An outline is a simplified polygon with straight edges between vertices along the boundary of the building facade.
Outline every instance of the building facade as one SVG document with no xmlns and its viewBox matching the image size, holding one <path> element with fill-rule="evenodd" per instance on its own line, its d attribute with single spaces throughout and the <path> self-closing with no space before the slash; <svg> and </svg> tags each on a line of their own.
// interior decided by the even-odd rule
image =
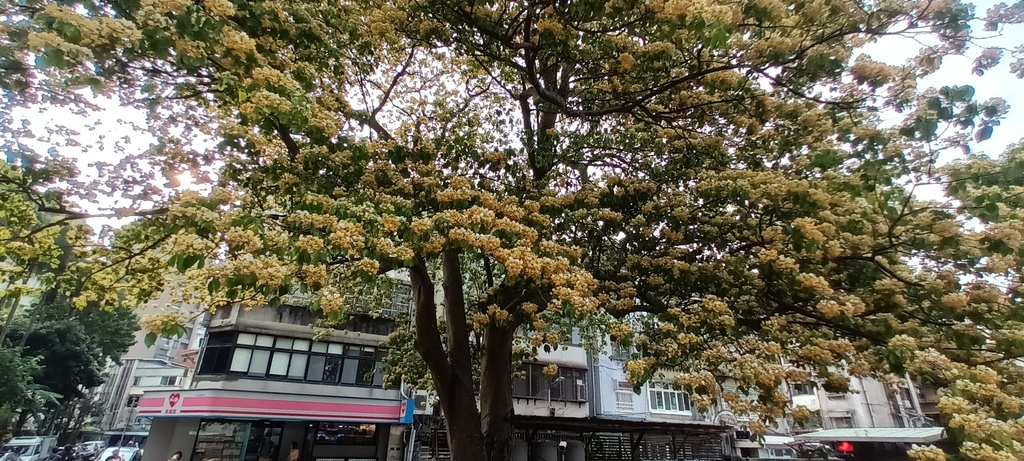
<svg viewBox="0 0 1024 461">
<path fill-rule="evenodd" d="M 672 460 L 720 461 L 724 453 L 723 436 L 728 428 L 714 422 L 712 416 L 695 413 L 686 394 L 673 390 L 665 381 L 644 385 L 638 395 L 626 384 L 622 357 L 616 356 L 610 347 L 596 354 L 588 352 L 580 343 L 579 334 L 572 333 L 567 343 L 548 351 L 540 351 L 535 358 L 522 364 L 513 381 L 515 443 L 513 449 L 513 461 L 583 461 Z M 436 416 L 419 420 L 416 429 L 420 431 L 411 457 L 421 461 L 436 461 L 449 459 L 443 421 Z M 557 374 L 548 374 L 543 371 L 552 364 L 558 367 Z"/>
<path fill-rule="evenodd" d="M 286 460 L 293 447 L 301 452 L 301 460 L 340 461 L 401 461 L 405 426 L 412 421 L 413 404 L 396 389 L 383 389 L 379 366 L 386 352 L 380 345 L 396 327 L 395 313 L 409 308 L 408 287 L 396 293 L 393 308 L 382 314 L 356 313 L 348 323 L 332 331 L 315 334 L 312 327 L 321 319 L 306 307 L 286 305 L 248 310 L 237 306 L 220 309 L 210 318 L 208 339 L 201 352 L 195 376 L 187 389 L 144 393 L 137 414 L 154 419 L 143 461 L 165 460 L 176 451 L 184 452 L 186 461 L 253 461 Z"/>
<path fill-rule="evenodd" d="M 149 348 L 145 343 L 145 331 L 135 332 L 135 342 L 122 357 L 119 363 L 110 363 L 106 371 L 109 379 L 98 389 L 97 398 L 102 408 L 101 418 L 94 424 L 103 431 L 105 440 L 111 444 L 142 443 L 150 428 L 151 418 L 137 413 L 137 405 L 144 393 L 165 390 L 169 391 L 188 388 L 194 373 L 197 355 L 206 338 L 206 329 L 209 316 L 200 306 L 172 303 L 167 292 L 137 312 L 141 316 L 172 312 L 185 318 L 185 333 L 182 337 L 160 338 Z"/>
<path fill-rule="evenodd" d="M 813 418 L 808 424 L 796 426 L 787 421 L 781 421 L 779 434 L 790 437 L 787 446 L 797 448 L 811 447 L 850 460 L 895 461 L 909 460 L 905 452 L 914 444 L 944 444 L 944 435 L 934 403 L 938 400 L 935 393 L 907 378 L 895 385 L 890 385 L 874 379 L 851 377 L 849 393 L 833 393 L 805 384 L 787 384 L 792 406 L 804 406 L 811 410 Z M 762 446 L 759 455 L 766 456 L 767 446 Z"/>
</svg>

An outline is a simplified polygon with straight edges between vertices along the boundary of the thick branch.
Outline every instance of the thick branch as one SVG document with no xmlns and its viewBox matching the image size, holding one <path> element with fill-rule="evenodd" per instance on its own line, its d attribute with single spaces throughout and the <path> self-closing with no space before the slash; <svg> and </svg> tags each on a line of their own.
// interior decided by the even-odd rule
<svg viewBox="0 0 1024 461">
<path fill-rule="evenodd" d="M 416 334 L 415 347 L 435 378 L 435 384 L 447 384 L 451 377 L 451 368 L 447 360 L 437 319 L 437 307 L 434 300 L 434 285 L 431 280 L 425 264 L 422 260 L 417 259 L 410 269 L 410 277 L 415 307 L 415 320 Z M 437 386 L 438 395 L 446 392 L 448 386 Z"/>
<path fill-rule="evenodd" d="M 467 323 L 467 319 L 461 263 L 459 249 L 447 249 L 443 256 L 443 284 L 445 304 L 445 313 L 447 322 L 448 350 L 451 366 L 456 378 L 472 390 L 472 357 L 469 340 L 469 331 Z"/>
<path fill-rule="evenodd" d="M 907 285 L 917 287 L 924 287 L 922 283 L 907 279 L 901 276 L 880 262 L 877 258 L 869 256 L 843 256 L 836 258 L 836 260 L 843 261 L 859 261 L 871 263 L 877 267 L 881 272 L 894 279 Z"/>
<path fill-rule="evenodd" d="M 390 99 L 391 95 L 401 79 L 403 77 L 407 74 L 408 69 L 412 63 L 417 49 L 414 46 L 410 51 L 408 56 L 399 72 L 395 74 L 390 83 L 388 88 L 385 91 L 378 106 L 372 110 L 370 117 L 375 119 L 377 114 L 382 110 Z"/>
<path fill-rule="evenodd" d="M 272 122 L 279 137 L 285 145 L 291 160 L 294 161 L 298 158 L 300 151 L 299 147 L 293 138 L 288 127 L 275 120 Z"/>
</svg>

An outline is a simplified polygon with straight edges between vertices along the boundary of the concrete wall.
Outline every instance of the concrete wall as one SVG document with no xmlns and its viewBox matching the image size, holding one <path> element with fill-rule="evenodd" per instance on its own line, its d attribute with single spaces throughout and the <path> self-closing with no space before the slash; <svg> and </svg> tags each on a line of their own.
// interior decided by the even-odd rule
<svg viewBox="0 0 1024 461">
<path fill-rule="evenodd" d="M 283 306 L 276 308 L 261 308 L 246 310 L 236 305 L 218 309 L 211 319 L 209 325 L 209 331 L 238 330 L 252 333 L 296 337 L 313 338 L 314 332 L 311 326 L 319 318 L 316 314 L 303 307 Z M 326 333 L 323 337 L 318 339 L 322 341 L 332 341 L 363 345 L 374 346 L 385 340 L 388 336 L 340 330 L 334 330 Z"/>
<path fill-rule="evenodd" d="M 851 392 L 844 394 L 830 394 L 819 389 L 814 395 L 820 407 L 824 428 L 835 428 L 834 418 L 848 417 L 852 419 L 854 427 L 899 427 L 899 422 L 894 414 L 889 400 L 890 396 L 887 386 L 876 380 L 851 378 Z"/>
<path fill-rule="evenodd" d="M 300 453 L 302 453 L 307 449 L 305 437 L 307 430 L 307 423 L 299 422 L 290 422 L 285 424 L 282 434 L 278 456 L 278 460 L 287 460 L 289 454 L 291 449 L 291 442 L 298 442 Z"/>
<path fill-rule="evenodd" d="M 554 401 L 549 402 L 545 399 L 525 398 L 515 398 L 514 403 L 515 412 L 520 415 L 543 416 L 572 417 L 580 418 L 589 416 L 590 410 L 587 401 L 578 402 Z M 550 352 L 541 351 L 537 354 L 536 361 L 543 364 L 555 364 L 561 367 L 583 369 L 587 369 L 587 353 L 582 347 L 574 346 L 562 346 Z M 588 369 L 588 375 L 585 385 L 589 388 L 591 384 L 590 372 Z"/>
<path fill-rule="evenodd" d="M 665 422 L 705 422 L 710 418 L 693 411 L 688 412 L 680 411 L 664 411 L 652 410 L 650 404 L 650 389 L 648 385 L 641 386 L 640 393 L 629 392 L 632 398 L 632 405 L 628 408 L 619 408 L 616 394 L 619 382 L 627 382 L 627 375 L 623 367 L 623 362 L 612 358 L 612 351 L 611 346 L 607 346 L 603 351 L 593 357 L 591 369 L 592 374 L 591 385 L 595 386 L 594 395 L 594 414 L 599 417 Z M 664 380 L 671 381 L 673 377 L 673 373 L 663 370 Z"/>
</svg>

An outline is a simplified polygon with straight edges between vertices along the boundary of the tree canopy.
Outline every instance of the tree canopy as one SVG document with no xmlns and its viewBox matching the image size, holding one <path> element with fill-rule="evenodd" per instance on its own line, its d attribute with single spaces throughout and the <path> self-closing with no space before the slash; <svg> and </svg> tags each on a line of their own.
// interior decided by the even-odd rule
<svg viewBox="0 0 1024 461">
<path fill-rule="evenodd" d="M 1000 5 L 983 15 L 959 1 L 599 0 L 454 2 L 426 0 L 324 2 L 313 0 L 4 2 L 0 81 L 10 108 L 56 103 L 84 112 L 97 104 L 88 90 L 148 113 L 147 128 L 161 140 L 153 149 L 110 167 L 109 191 L 156 208 L 136 211 L 142 218 L 118 234 L 111 261 L 145 261 L 125 274 L 147 274 L 161 258 L 189 277 L 188 299 L 215 308 L 231 303 L 274 306 L 296 291 L 311 295 L 311 308 L 343 318 L 353 292 L 345 288 L 395 270 L 407 270 L 414 290 L 414 348 L 429 375 L 448 424 L 454 460 L 509 458 L 513 357 L 558 345 L 567 325 L 583 325 L 635 350 L 625 367 L 637 384 L 670 367 L 680 370 L 674 384 L 690 392 L 699 410 L 722 400 L 736 413 L 750 414 L 754 432 L 783 416 L 806 417 L 806 409 L 791 407 L 779 385 L 814 380 L 833 392 L 847 389 L 850 376 L 914 376 L 944 387 L 942 409 L 965 458 L 1010 460 L 1023 457 L 1019 277 L 1021 250 L 1014 154 L 1003 161 L 972 158 L 944 169 L 937 164 L 939 152 L 988 139 L 1008 108 L 1002 100 L 978 101 L 968 85 L 919 90 L 917 80 L 938 70 L 943 57 L 976 51 L 975 72 L 995 70 L 1006 53 L 1017 60 L 1019 49 L 978 48 L 976 33 L 1021 21 L 1021 5 Z M 132 178 L 138 161 L 169 175 L 216 170 L 215 187 L 162 200 L 152 183 L 160 174 Z M 920 54 L 905 64 L 883 63 L 862 52 L 862 47 L 894 34 L 923 42 Z M 931 201 L 915 193 L 917 185 L 943 183 L 949 197 Z M 151 276 L 142 287 L 128 294 L 153 293 L 161 278 Z M 898 127 L 881 121 L 890 112 L 906 115 Z M 194 141 L 204 135 L 219 142 L 207 150 Z M 173 318 L 147 323 L 166 332 Z M 942 458 L 935 450 L 920 450 L 920 459 Z M 414 372 L 395 360 L 395 376 Z M 85 290 L 97 303 L 111 298 Z"/>
</svg>

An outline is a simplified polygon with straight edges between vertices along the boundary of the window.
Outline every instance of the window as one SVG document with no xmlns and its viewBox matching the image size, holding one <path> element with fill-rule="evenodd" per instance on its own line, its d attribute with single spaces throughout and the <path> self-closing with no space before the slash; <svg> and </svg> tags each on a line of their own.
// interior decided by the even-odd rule
<svg viewBox="0 0 1024 461">
<path fill-rule="evenodd" d="M 682 412 L 691 412 L 691 404 L 690 399 L 687 393 L 672 388 L 670 384 L 659 382 L 654 382 L 649 385 L 650 409 L 653 411 Z"/>
<path fill-rule="evenodd" d="M 356 296 L 356 300 L 351 305 L 350 312 L 356 314 L 363 314 L 386 319 L 395 319 L 401 313 L 409 312 L 412 305 L 412 292 L 411 285 L 407 284 L 401 284 L 394 286 L 389 304 L 386 299 L 380 298 L 381 293 L 375 291 L 367 291 L 363 292 L 362 296 Z M 365 301 L 371 297 L 376 298 L 376 301 Z"/>
<path fill-rule="evenodd" d="M 222 332 L 212 334 L 202 357 L 199 374 L 237 374 L 255 378 L 260 378 L 362 386 L 375 386 L 383 384 L 383 374 L 378 371 L 387 349 L 368 346 L 320 342 L 314 342 L 309 340 L 243 333 Z"/>
<path fill-rule="evenodd" d="M 790 383 L 791 390 L 793 395 L 809 395 L 814 393 L 812 386 L 808 383 Z"/>
<path fill-rule="evenodd" d="M 616 411 L 621 412 L 635 412 L 634 399 L 634 394 L 632 386 L 627 381 L 617 381 L 615 393 L 616 401 Z"/>
<path fill-rule="evenodd" d="M 617 343 L 612 343 L 612 349 L 610 357 L 611 360 L 623 362 L 627 361 L 630 357 L 632 352 L 631 347 L 627 346 Z"/>
<path fill-rule="evenodd" d="M 840 416 L 838 417 L 830 417 L 829 419 L 831 423 L 833 429 L 852 428 L 854 427 L 854 422 L 852 416 Z"/>
<path fill-rule="evenodd" d="M 391 306 L 380 311 L 380 316 L 388 318 L 396 318 L 400 313 L 409 312 L 412 305 L 412 292 L 411 285 L 404 285 L 396 287 L 392 295 L 392 301 Z"/>
<path fill-rule="evenodd" d="M 163 376 L 160 380 L 160 386 L 173 386 L 178 385 L 179 377 L 175 376 Z"/>
<path fill-rule="evenodd" d="M 316 445 L 372 445 L 376 443 L 376 425 L 372 424 L 344 424 L 321 422 L 318 427 L 316 438 Z"/>
<path fill-rule="evenodd" d="M 772 457 L 785 458 L 791 458 L 796 456 L 794 450 L 787 448 L 772 448 L 770 450 Z"/>
<path fill-rule="evenodd" d="M 252 349 L 239 348 L 234 351 L 229 371 L 234 372 L 244 372 L 248 371 L 252 353 Z"/>
<path fill-rule="evenodd" d="M 132 385 L 134 386 L 138 386 L 140 385 L 142 381 L 142 377 L 141 376 L 137 376 L 133 378 L 133 382 Z"/>
<path fill-rule="evenodd" d="M 551 378 L 543 373 L 543 368 L 548 364 L 538 363 L 523 364 L 523 374 L 513 381 L 513 397 L 526 398 L 546 399 L 550 398 L 553 401 L 587 401 L 586 374 L 586 369 L 559 367 L 557 375 Z"/>
<path fill-rule="evenodd" d="M 232 357 L 232 348 L 234 340 L 234 333 L 232 332 L 210 334 L 203 349 L 203 353 L 198 372 L 200 374 L 223 374 L 228 370 Z"/>
</svg>

